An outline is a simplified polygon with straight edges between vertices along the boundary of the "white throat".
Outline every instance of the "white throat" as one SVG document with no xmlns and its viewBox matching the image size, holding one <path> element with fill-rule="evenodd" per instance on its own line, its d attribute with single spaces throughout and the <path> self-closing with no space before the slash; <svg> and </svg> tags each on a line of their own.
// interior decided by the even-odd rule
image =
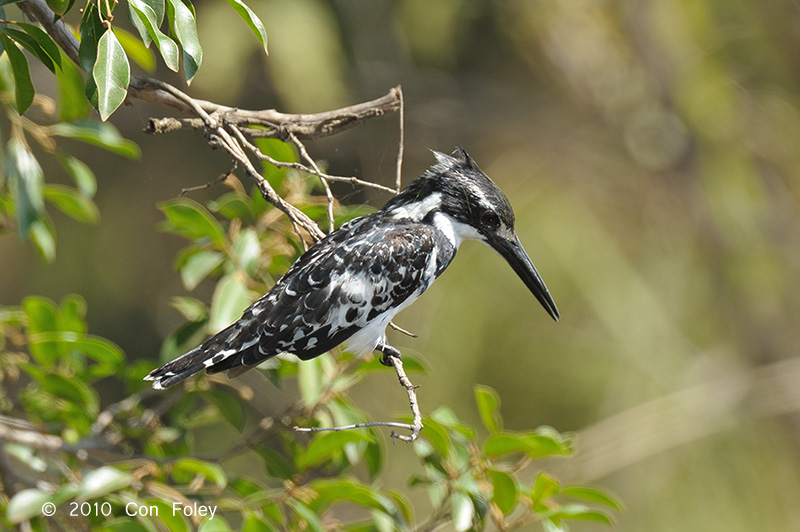
<svg viewBox="0 0 800 532">
<path fill-rule="evenodd" d="M 468 239 L 482 241 L 486 239 L 476 229 L 471 226 L 458 221 L 452 218 L 448 215 L 442 212 L 438 212 L 434 214 L 433 220 L 434 226 L 444 234 L 457 250 L 463 241 Z"/>
</svg>

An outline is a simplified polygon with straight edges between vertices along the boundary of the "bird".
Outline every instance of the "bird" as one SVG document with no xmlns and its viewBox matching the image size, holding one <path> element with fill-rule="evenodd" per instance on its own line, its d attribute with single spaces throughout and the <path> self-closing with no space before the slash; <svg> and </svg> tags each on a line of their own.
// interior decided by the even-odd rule
<svg viewBox="0 0 800 532">
<path fill-rule="evenodd" d="M 242 318 L 196 347 L 145 376 L 157 390 L 168 388 L 203 370 L 211 374 L 227 371 L 230 378 L 282 353 L 292 353 L 302 360 L 310 360 L 345 342 L 349 351 L 357 355 L 378 351 L 384 364 L 391 365 L 390 357 L 401 357 L 400 351 L 387 343 L 386 328 L 394 317 L 420 297 L 451 263 L 463 240 L 477 240 L 486 244 L 502 256 L 551 317 L 557 322 L 560 315 L 552 296 L 519 239 L 514 228 L 515 216 L 508 199 L 500 189 L 477 165 L 464 149 L 459 147 L 449 155 L 431 150 L 437 162 L 377 211 L 347 222 L 308 248 L 270 290 L 243 312 Z"/>
</svg>

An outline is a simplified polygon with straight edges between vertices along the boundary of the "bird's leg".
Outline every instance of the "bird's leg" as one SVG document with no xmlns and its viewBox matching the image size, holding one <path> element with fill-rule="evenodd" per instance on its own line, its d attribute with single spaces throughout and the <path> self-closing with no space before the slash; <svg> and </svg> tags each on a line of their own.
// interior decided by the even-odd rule
<svg viewBox="0 0 800 532">
<path fill-rule="evenodd" d="M 376 346 L 376 350 L 382 353 L 380 360 L 381 364 L 388 367 L 394 367 L 394 364 L 390 361 L 389 357 L 393 357 L 401 360 L 401 352 L 397 349 L 385 343 L 381 342 Z"/>
</svg>

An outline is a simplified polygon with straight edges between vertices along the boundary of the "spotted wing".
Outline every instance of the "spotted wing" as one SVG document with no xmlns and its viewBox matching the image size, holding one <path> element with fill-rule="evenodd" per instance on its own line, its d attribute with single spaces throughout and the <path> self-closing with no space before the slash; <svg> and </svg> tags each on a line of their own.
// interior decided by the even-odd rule
<svg viewBox="0 0 800 532">
<path fill-rule="evenodd" d="M 269 293 L 271 303 L 258 318 L 258 334 L 261 339 L 257 349 L 240 361 L 246 365 L 256 364 L 262 359 L 283 351 L 294 353 L 302 359 L 310 359 L 338 345 L 381 315 L 401 305 L 414 294 L 424 291 L 432 278 L 425 273 L 435 259 L 433 254 L 435 234 L 428 226 L 417 224 L 384 225 L 376 224 L 371 227 L 358 226 L 349 230 L 346 237 L 310 255 L 290 270 Z"/>
</svg>

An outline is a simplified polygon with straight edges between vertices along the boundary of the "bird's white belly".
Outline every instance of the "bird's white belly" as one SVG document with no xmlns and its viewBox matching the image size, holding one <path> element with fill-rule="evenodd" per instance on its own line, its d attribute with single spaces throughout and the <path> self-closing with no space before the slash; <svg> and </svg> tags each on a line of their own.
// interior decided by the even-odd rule
<svg viewBox="0 0 800 532">
<path fill-rule="evenodd" d="M 413 303 L 422 293 L 421 291 L 413 294 L 400 305 L 390 309 L 383 313 L 378 315 L 365 326 L 354 334 L 344 342 L 347 346 L 349 351 L 360 357 L 375 350 L 378 344 L 386 342 L 386 337 L 385 330 L 393 318 L 401 311 Z"/>
</svg>

